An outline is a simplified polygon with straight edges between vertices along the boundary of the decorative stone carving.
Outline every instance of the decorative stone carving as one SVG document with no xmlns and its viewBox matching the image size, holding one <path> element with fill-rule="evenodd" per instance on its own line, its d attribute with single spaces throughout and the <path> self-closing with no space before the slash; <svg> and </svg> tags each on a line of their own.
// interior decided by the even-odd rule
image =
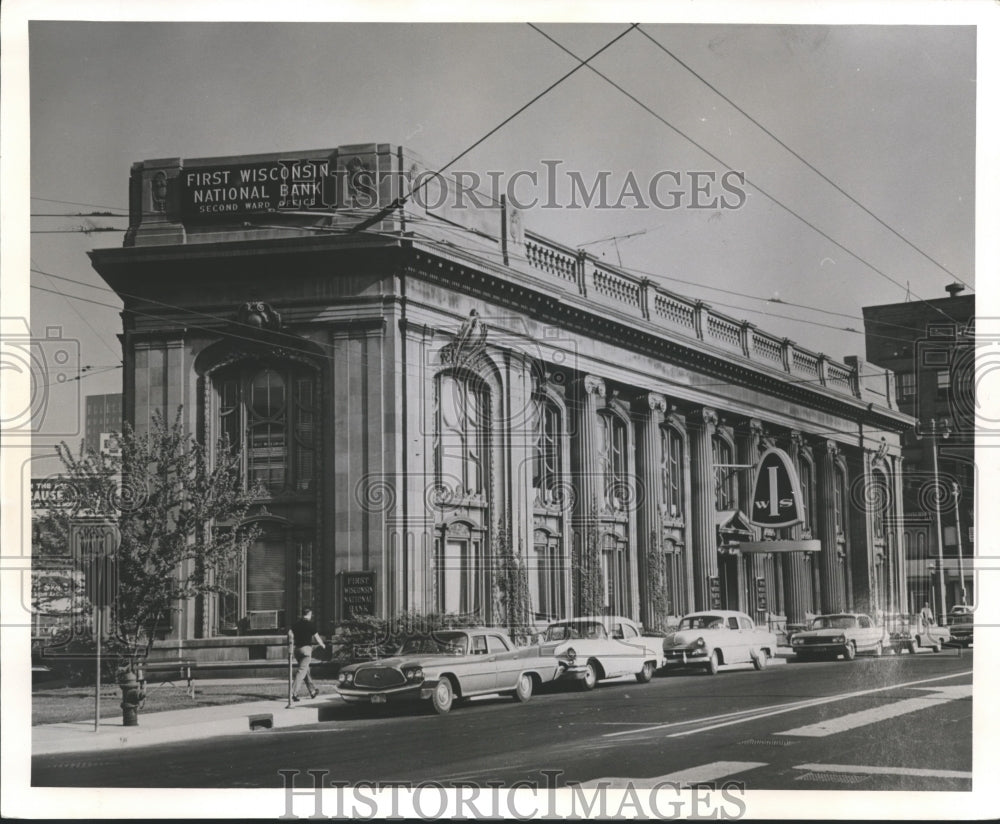
<svg viewBox="0 0 1000 824">
<path fill-rule="evenodd" d="M 598 377 L 591 375 L 585 375 L 583 382 L 584 391 L 588 394 L 595 394 L 601 398 L 606 398 L 606 386 L 604 380 Z"/>
<path fill-rule="evenodd" d="M 667 403 L 665 397 L 657 393 L 650 392 L 642 398 L 650 410 L 651 411 L 659 411 L 662 413 L 666 413 L 667 409 Z"/>
<path fill-rule="evenodd" d="M 440 357 L 442 363 L 454 366 L 468 365 L 485 353 L 488 328 L 480 319 L 476 309 L 472 309 L 469 316 L 459 329 L 453 341 L 441 348 Z"/>
<path fill-rule="evenodd" d="M 163 170 L 156 172 L 151 182 L 151 190 L 152 207 L 155 212 L 166 212 L 168 186 L 166 173 Z"/>
<path fill-rule="evenodd" d="M 281 316 L 270 304 L 259 301 L 252 301 L 244 304 L 240 307 L 238 314 L 239 323 L 248 326 L 270 331 L 278 331 L 281 327 Z"/>
</svg>

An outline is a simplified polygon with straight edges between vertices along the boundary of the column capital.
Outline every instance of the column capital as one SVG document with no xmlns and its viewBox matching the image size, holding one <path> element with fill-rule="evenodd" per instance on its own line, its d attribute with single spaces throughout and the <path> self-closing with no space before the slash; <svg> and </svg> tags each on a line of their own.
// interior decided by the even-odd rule
<svg viewBox="0 0 1000 824">
<path fill-rule="evenodd" d="M 654 392 L 650 392 L 640 398 L 651 412 L 658 412 L 666 414 L 668 407 L 666 399 L 663 395 Z"/>
<path fill-rule="evenodd" d="M 717 411 L 708 407 L 703 407 L 693 411 L 689 417 L 691 423 L 713 429 L 719 425 L 719 417 Z"/>
<path fill-rule="evenodd" d="M 602 378 L 592 375 L 585 375 L 582 380 L 582 385 L 583 389 L 586 394 L 595 394 L 601 398 L 606 398 L 606 385 Z"/>
<path fill-rule="evenodd" d="M 837 442 L 830 440 L 825 440 L 824 445 L 827 454 L 830 459 L 835 460 L 842 456 L 840 446 Z"/>
</svg>

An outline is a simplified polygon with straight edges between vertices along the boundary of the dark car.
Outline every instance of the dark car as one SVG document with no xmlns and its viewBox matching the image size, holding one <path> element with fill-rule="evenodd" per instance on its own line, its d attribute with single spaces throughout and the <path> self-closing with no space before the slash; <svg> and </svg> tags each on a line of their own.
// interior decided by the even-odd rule
<svg viewBox="0 0 1000 824">
<path fill-rule="evenodd" d="M 969 648 L 973 643 L 973 614 L 969 608 L 959 611 L 953 611 L 949 617 L 951 636 L 953 642 Z"/>
<path fill-rule="evenodd" d="M 343 667 L 338 676 L 338 692 L 346 702 L 363 705 L 380 705 L 405 701 L 428 701 L 436 712 L 443 714 L 450 710 L 455 699 L 488 694 L 509 694 L 518 702 L 528 701 L 535 687 L 553 680 L 559 663 L 550 654 L 542 655 L 539 647 L 516 647 L 504 632 L 495 628 L 481 627 L 444 630 L 408 638 L 393 657 Z"/>
</svg>

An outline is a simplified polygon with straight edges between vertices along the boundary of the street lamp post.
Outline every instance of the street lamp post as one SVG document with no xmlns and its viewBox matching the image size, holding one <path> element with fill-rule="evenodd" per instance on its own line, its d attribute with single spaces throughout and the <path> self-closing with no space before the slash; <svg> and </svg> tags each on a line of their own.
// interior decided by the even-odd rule
<svg viewBox="0 0 1000 824">
<path fill-rule="evenodd" d="M 967 605 L 967 598 L 964 574 L 964 567 L 962 551 L 961 525 L 960 521 L 959 500 L 959 486 L 957 482 L 952 482 L 952 489 L 955 503 L 956 535 L 959 573 L 961 588 L 960 593 L 961 601 L 961 605 Z"/>
<path fill-rule="evenodd" d="M 950 421 L 946 418 L 929 420 L 935 491 L 934 500 L 937 546 L 938 588 L 939 612 L 940 617 L 939 624 L 945 627 L 947 615 L 945 581 L 945 572 L 943 550 L 943 539 L 941 519 L 941 498 L 939 494 L 940 486 L 937 443 L 939 429 L 941 437 L 947 438 L 950 434 Z"/>
</svg>

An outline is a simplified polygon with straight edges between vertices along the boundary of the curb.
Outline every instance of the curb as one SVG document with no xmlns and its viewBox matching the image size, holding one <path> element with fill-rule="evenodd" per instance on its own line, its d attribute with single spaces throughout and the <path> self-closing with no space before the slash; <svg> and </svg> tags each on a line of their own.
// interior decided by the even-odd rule
<svg viewBox="0 0 1000 824">
<path fill-rule="evenodd" d="M 120 720 L 103 723 L 97 733 L 92 730 L 92 722 L 75 722 L 31 727 L 31 756 L 81 752 L 110 751 L 242 734 L 259 729 L 276 729 L 314 724 L 323 720 L 324 710 L 330 705 L 325 702 L 313 704 L 308 703 L 288 709 L 280 701 L 227 705 L 233 708 L 229 716 L 209 721 L 197 717 L 196 713 L 205 714 L 205 709 L 170 711 L 140 716 L 140 727 L 123 727 Z M 225 710 L 224 706 L 210 708 L 219 711 Z"/>
</svg>

